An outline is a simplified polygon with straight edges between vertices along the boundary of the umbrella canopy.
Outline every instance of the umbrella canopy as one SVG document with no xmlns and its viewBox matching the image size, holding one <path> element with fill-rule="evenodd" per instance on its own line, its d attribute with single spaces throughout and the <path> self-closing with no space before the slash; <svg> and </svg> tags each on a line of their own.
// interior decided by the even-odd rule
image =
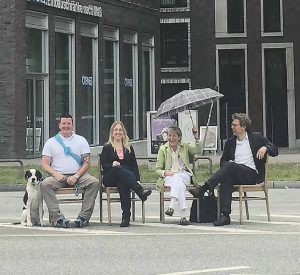
<svg viewBox="0 0 300 275">
<path fill-rule="evenodd" d="M 198 107 L 215 101 L 224 96 L 216 91 L 210 88 L 203 88 L 205 89 L 184 90 L 163 102 L 159 107 L 156 113 L 155 117 L 168 117 L 182 111 L 189 110 L 197 109 Z"/>
</svg>

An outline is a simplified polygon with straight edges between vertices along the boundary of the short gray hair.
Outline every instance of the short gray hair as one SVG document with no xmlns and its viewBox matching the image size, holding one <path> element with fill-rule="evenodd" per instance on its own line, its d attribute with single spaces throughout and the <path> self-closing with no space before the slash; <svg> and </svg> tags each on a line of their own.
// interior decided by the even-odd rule
<svg viewBox="0 0 300 275">
<path fill-rule="evenodd" d="M 239 120 L 240 125 L 241 127 L 245 127 L 247 131 L 250 131 L 251 124 L 251 120 L 246 113 L 235 113 L 233 114 L 232 115 L 232 120 L 236 119 Z"/>
<path fill-rule="evenodd" d="M 170 130 L 174 131 L 179 137 L 181 141 L 182 136 L 182 132 L 180 128 L 176 125 L 173 125 L 168 127 L 168 131 Z"/>
</svg>

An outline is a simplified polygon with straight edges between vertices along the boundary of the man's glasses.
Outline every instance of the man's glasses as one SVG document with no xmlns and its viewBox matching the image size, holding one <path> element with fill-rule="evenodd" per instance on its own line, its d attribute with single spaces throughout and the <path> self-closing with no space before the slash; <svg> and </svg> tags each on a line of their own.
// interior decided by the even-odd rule
<svg viewBox="0 0 300 275">
<path fill-rule="evenodd" d="M 231 126 L 234 127 L 240 126 L 240 124 L 236 124 L 232 123 Z"/>
</svg>

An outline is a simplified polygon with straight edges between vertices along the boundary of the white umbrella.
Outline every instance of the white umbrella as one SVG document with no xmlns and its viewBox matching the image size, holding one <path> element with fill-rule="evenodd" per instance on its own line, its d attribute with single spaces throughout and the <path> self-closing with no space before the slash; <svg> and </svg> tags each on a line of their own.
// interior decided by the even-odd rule
<svg viewBox="0 0 300 275">
<path fill-rule="evenodd" d="M 168 117 L 182 111 L 196 109 L 201 106 L 206 104 L 211 103 L 211 107 L 210 110 L 203 142 L 203 148 L 205 143 L 212 110 L 213 106 L 213 103 L 223 96 L 222 94 L 210 88 L 202 88 L 204 89 L 184 90 L 163 102 L 159 107 L 156 113 L 155 117 Z M 190 114 L 191 119 L 194 127 L 194 125 L 192 118 Z"/>
</svg>

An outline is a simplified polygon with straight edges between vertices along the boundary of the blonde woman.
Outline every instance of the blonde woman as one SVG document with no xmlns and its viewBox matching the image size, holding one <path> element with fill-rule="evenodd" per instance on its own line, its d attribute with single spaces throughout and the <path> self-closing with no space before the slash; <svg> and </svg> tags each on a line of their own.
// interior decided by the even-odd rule
<svg viewBox="0 0 300 275">
<path fill-rule="evenodd" d="M 131 205 L 130 196 L 130 190 L 132 189 L 139 197 L 143 201 L 145 201 L 152 191 L 143 189 L 139 182 L 140 180 L 140 176 L 136 159 L 134 149 L 130 144 L 124 124 L 120 121 L 116 121 L 111 125 L 108 142 L 104 145 L 101 156 L 101 162 L 103 170 L 103 183 L 106 187 L 110 187 L 114 186 L 119 188 L 122 212 L 122 221 L 120 225 L 122 227 L 128 227 L 131 213 L 130 212 Z"/>
</svg>

